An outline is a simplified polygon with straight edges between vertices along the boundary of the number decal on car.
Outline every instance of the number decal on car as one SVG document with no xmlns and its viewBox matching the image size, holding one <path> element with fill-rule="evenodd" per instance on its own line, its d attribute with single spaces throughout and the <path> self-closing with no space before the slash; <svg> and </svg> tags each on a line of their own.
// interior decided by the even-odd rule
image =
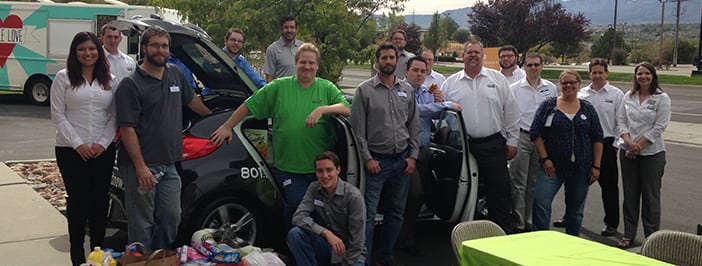
<svg viewBox="0 0 702 266">
<path fill-rule="evenodd" d="M 261 178 L 265 178 L 265 174 L 260 168 L 256 167 L 242 167 L 241 170 L 241 177 L 242 179 L 246 179 L 253 178 L 251 179 Z"/>
</svg>

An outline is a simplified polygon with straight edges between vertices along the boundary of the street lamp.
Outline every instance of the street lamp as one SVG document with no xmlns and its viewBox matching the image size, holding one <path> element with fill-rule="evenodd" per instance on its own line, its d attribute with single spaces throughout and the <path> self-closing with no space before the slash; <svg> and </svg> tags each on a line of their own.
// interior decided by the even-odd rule
<svg viewBox="0 0 702 266">
<path fill-rule="evenodd" d="M 663 65 L 663 38 L 664 22 L 665 2 L 666 4 L 667 0 L 659 0 L 662 4 L 661 18 L 660 37 L 660 45 L 658 57 L 658 64 L 662 69 Z"/>
<path fill-rule="evenodd" d="M 608 63 L 613 64 L 614 62 L 614 57 L 616 46 L 616 30 L 617 18 L 617 14 L 618 0 L 615 0 L 614 13 L 613 33 L 613 42 L 610 57 L 610 62 Z"/>
</svg>

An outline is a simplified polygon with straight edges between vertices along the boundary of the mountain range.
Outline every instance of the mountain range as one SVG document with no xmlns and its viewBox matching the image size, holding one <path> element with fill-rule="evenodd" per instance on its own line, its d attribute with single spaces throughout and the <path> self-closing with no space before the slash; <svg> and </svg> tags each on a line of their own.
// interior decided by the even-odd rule
<svg viewBox="0 0 702 266">
<path fill-rule="evenodd" d="M 658 24 L 661 20 L 661 9 L 662 3 L 658 0 L 618 0 L 617 25 L 627 23 L 631 25 L 644 24 Z M 562 0 L 564 7 L 568 13 L 583 13 L 590 21 L 590 26 L 605 26 L 613 23 L 614 7 L 614 0 Z M 702 0 L 684 0 L 681 3 L 681 10 L 680 23 L 700 23 L 702 14 Z M 468 28 L 469 26 L 467 14 L 471 12 L 471 7 L 449 10 L 440 13 L 443 17 L 448 15 L 456 21 L 460 27 Z M 413 22 L 424 29 L 428 28 L 431 22 L 433 14 L 416 14 L 414 15 L 405 15 L 404 17 L 407 24 Z M 675 18 L 677 2 L 669 0 L 665 5 L 665 13 L 664 17 L 665 23 L 675 23 Z M 405 6 L 406 10 L 411 8 L 411 6 Z"/>
</svg>

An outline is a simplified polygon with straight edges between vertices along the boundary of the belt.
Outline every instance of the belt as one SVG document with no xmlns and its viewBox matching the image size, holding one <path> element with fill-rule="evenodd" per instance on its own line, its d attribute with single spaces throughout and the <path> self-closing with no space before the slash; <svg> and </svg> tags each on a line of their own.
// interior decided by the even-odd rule
<svg viewBox="0 0 702 266">
<path fill-rule="evenodd" d="M 499 132 L 496 133 L 491 135 L 487 137 L 481 138 L 475 138 L 471 137 L 469 140 L 470 143 L 483 143 L 499 139 L 501 137 L 501 133 Z"/>
<path fill-rule="evenodd" d="M 520 132 L 529 134 L 531 132 L 528 130 L 526 130 L 522 128 L 520 128 Z"/>
<path fill-rule="evenodd" d="M 374 159 L 397 159 L 403 156 L 409 148 L 409 147 L 404 150 L 398 153 L 390 154 L 384 154 L 372 152 L 373 151 L 370 152 Z"/>
</svg>

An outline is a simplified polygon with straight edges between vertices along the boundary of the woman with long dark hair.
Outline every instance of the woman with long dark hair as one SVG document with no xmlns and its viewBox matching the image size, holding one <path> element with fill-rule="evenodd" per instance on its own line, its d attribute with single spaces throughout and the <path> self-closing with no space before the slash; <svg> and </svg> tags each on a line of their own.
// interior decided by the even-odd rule
<svg viewBox="0 0 702 266">
<path fill-rule="evenodd" d="M 623 204 L 624 236 L 617 245 L 622 248 L 628 248 L 632 243 L 637 233 L 639 211 L 641 215 L 645 237 L 659 230 L 661 213 L 660 202 L 660 193 L 662 178 L 666 161 L 663 134 L 671 118 L 671 99 L 659 86 L 655 67 L 646 61 L 636 65 L 634 71 L 635 75 L 633 88 L 625 94 L 617 119 L 618 134 L 623 142 L 620 146 L 620 159 L 624 200 Z"/>
<path fill-rule="evenodd" d="M 86 261 L 83 246 L 87 224 L 89 229 L 90 247 L 101 246 L 104 239 L 108 204 L 108 189 L 115 157 L 115 148 L 113 142 L 116 133 L 115 112 L 113 97 L 114 92 L 111 75 L 100 40 L 93 32 L 79 32 L 74 37 L 71 43 L 67 61 L 67 67 L 57 73 L 50 90 L 51 116 L 57 131 L 55 146 L 56 160 L 67 191 L 67 217 L 69 230 L 70 252 L 72 264 L 78 265 Z"/>
</svg>

